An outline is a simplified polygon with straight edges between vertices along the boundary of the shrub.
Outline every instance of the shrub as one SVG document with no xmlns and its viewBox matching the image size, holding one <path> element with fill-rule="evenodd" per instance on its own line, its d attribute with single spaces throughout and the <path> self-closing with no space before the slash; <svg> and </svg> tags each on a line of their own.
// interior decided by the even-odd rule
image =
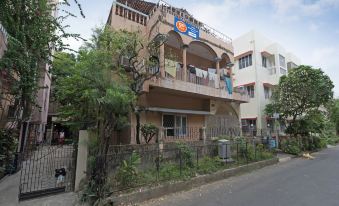
<svg viewBox="0 0 339 206">
<path fill-rule="evenodd" d="M 121 186 L 131 186 L 137 182 L 138 178 L 138 174 L 137 167 L 140 163 L 140 156 L 135 152 L 133 152 L 129 160 L 123 160 L 117 172 L 116 177 L 117 182 L 119 182 Z"/>
<path fill-rule="evenodd" d="M 189 167 L 192 168 L 194 167 L 193 158 L 194 153 L 193 151 L 187 144 L 178 142 L 177 144 L 177 148 L 178 148 L 181 154 L 181 157 L 184 165 Z"/>
<path fill-rule="evenodd" d="M 282 151 L 289 154 L 295 155 L 299 155 L 301 152 L 301 150 L 297 141 L 293 139 L 289 140 L 286 140 L 282 141 L 281 146 Z"/>
<path fill-rule="evenodd" d="M 148 123 L 146 124 L 145 124 L 141 126 L 141 130 L 142 136 L 143 136 L 146 143 L 149 144 L 149 143 L 158 132 L 158 128 L 153 124 L 152 123 Z"/>
<path fill-rule="evenodd" d="M 13 164 L 15 152 L 17 144 L 16 134 L 13 130 L 9 129 L 0 129 L 0 176 L 2 176 L 1 174 L 11 173 L 14 169 L 14 164 Z"/>
<path fill-rule="evenodd" d="M 215 157 L 213 158 L 209 157 L 205 157 L 199 161 L 199 166 L 198 164 L 197 172 L 200 174 L 207 174 L 215 172 L 219 170 L 223 165 L 224 164 L 220 161 L 219 157 Z"/>
</svg>

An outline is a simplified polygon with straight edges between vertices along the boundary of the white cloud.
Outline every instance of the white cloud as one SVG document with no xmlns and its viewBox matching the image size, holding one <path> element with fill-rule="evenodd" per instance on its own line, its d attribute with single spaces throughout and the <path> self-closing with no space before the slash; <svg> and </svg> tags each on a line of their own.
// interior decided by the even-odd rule
<svg viewBox="0 0 339 206">
<path fill-rule="evenodd" d="M 337 0 L 317 0 L 312 2 L 308 2 L 304 0 L 272 0 L 272 2 L 273 6 L 276 11 L 276 18 L 283 22 L 296 20 L 300 19 L 300 16 L 318 16 L 324 14 L 326 10 L 333 8 L 339 8 L 339 1 Z"/>
</svg>

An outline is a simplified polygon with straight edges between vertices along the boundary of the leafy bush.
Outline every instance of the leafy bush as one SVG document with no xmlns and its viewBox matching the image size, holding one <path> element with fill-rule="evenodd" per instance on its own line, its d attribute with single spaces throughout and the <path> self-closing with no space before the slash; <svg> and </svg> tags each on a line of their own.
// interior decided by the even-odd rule
<svg viewBox="0 0 339 206">
<path fill-rule="evenodd" d="M 193 151 L 187 144 L 178 142 L 177 144 L 177 148 L 179 149 L 182 160 L 184 165 L 189 167 L 192 168 L 194 167 L 193 158 L 194 153 Z"/>
<path fill-rule="evenodd" d="M 224 164 L 220 161 L 219 157 L 215 157 L 211 158 L 212 157 L 205 157 L 199 161 L 199 166 L 198 164 L 197 172 L 200 174 L 207 174 L 215 172 L 219 170 L 223 165 Z"/>
<path fill-rule="evenodd" d="M 8 129 L 0 129 L 0 172 L 0 176 L 2 176 L 1 174 L 4 174 L 12 172 L 14 168 L 13 162 L 17 143 L 16 133 L 12 130 Z"/>
<path fill-rule="evenodd" d="M 140 156 L 135 152 L 133 152 L 129 160 L 123 160 L 117 172 L 116 177 L 117 182 L 119 182 L 121 186 L 131 186 L 137 182 L 138 178 L 138 174 L 137 167 L 140 163 Z"/>
<path fill-rule="evenodd" d="M 295 155 L 299 155 L 301 152 L 301 150 L 298 143 L 295 139 L 290 139 L 292 140 L 286 140 L 282 141 L 281 146 L 282 151 L 289 154 Z"/>
<path fill-rule="evenodd" d="M 142 136 L 143 136 L 146 143 L 149 144 L 149 143 L 158 132 L 158 128 L 153 124 L 151 123 L 147 123 L 141 126 L 141 130 Z"/>
</svg>

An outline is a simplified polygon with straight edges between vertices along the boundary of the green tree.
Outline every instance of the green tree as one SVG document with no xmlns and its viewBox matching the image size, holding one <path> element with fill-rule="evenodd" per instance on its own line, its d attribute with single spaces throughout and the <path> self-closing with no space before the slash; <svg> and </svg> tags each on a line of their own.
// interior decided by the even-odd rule
<svg viewBox="0 0 339 206">
<path fill-rule="evenodd" d="M 144 88 L 145 83 L 154 77 L 158 76 L 160 69 L 160 48 L 167 40 L 167 36 L 162 34 L 158 34 L 155 38 L 148 42 L 146 42 L 142 39 L 135 33 L 125 33 L 129 40 L 129 51 L 123 55 L 127 57 L 129 62 L 128 66 L 125 66 L 125 70 L 129 73 L 129 77 L 131 78 L 130 87 L 134 93 L 137 99 L 145 93 Z M 147 109 L 139 105 L 137 100 L 134 105 L 133 103 L 131 106 L 136 118 L 136 143 L 139 144 L 141 143 L 140 139 L 140 135 L 141 123 L 140 124 L 141 113 Z"/>
<path fill-rule="evenodd" d="M 272 103 L 268 104 L 265 109 L 266 113 L 269 115 L 273 115 L 274 113 L 278 113 L 281 119 L 284 120 L 290 119 L 290 124 L 288 131 L 297 136 L 298 132 L 304 133 L 305 126 L 315 122 L 319 123 L 320 116 L 315 115 L 319 110 L 320 107 L 325 107 L 325 105 L 333 99 L 333 91 L 334 85 L 330 79 L 322 70 L 313 68 L 309 66 L 302 65 L 298 67 L 290 70 L 288 76 L 281 76 L 278 86 L 273 93 Z"/>
<path fill-rule="evenodd" d="M 19 127 L 21 122 L 29 120 L 34 106 L 36 106 L 36 96 L 39 89 L 39 83 L 41 72 L 45 69 L 46 65 L 51 65 L 52 58 L 54 50 L 68 49 L 68 45 L 63 42 L 62 39 L 71 37 L 80 38 L 80 35 L 67 33 L 65 29 L 68 25 L 63 25 L 63 21 L 70 16 L 76 16 L 67 10 L 70 6 L 69 0 L 61 0 L 60 3 L 56 4 L 48 0 L 28 0 L 22 1 L 14 0 L 0 0 L 0 6 L 1 10 L 0 15 L 0 20 L 2 24 L 6 29 L 9 35 L 8 44 L 8 48 L 0 62 L 0 68 L 2 72 L 6 73 L 7 79 L 10 83 L 11 87 L 5 96 L 11 96 L 15 100 L 16 116 L 15 120 L 19 122 Z M 74 1 L 80 9 L 81 16 L 83 16 L 80 4 L 75 0 Z M 60 14 L 58 17 L 53 16 L 56 11 Z M 57 7 L 62 5 L 62 10 Z"/>
<path fill-rule="evenodd" d="M 330 119 L 333 124 L 335 125 L 336 133 L 338 136 L 339 134 L 339 99 L 335 99 L 331 105 L 330 105 L 328 110 L 329 110 Z"/>
</svg>

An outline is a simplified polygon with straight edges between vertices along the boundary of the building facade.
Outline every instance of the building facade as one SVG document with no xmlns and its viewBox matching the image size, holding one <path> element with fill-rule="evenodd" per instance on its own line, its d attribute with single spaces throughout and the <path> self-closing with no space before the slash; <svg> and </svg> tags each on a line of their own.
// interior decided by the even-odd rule
<svg viewBox="0 0 339 206">
<path fill-rule="evenodd" d="M 125 30 L 139 33 L 146 40 L 151 40 L 159 34 L 168 34 L 168 40 L 160 49 L 160 75 L 145 84 L 145 93 L 139 100 L 139 105 L 147 109 L 142 114 L 141 123 L 154 123 L 160 130 L 160 136 L 165 141 L 185 139 L 198 140 L 204 137 L 210 137 L 228 133 L 232 130 L 240 130 L 240 104 L 248 101 L 248 95 L 233 88 L 233 75 L 232 68 L 234 56 L 232 42 L 230 38 L 194 18 L 184 9 L 179 9 L 161 1 L 157 4 L 139 0 L 118 0 L 113 3 L 107 23 L 115 30 Z M 131 126 L 120 141 L 124 143 L 135 143 L 135 117 L 131 115 Z"/>
<path fill-rule="evenodd" d="M 6 91 L 9 89 L 9 83 L 7 80 L 5 71 L 1 71 L 0 81 L 1 89 L 1 96 L 0 117 L 0 128 L 2 128 L 6 127 L 8 122 L 9 122 L 10 118 L 13 114 L 12 113 L 13 110 L 11 104 L 13 103 L 9 100 L 13 99 L 9 96 L 8 96 Z M 0 21 L 0 57 L 1 59 L 7 49 L 8 39 L 8 35 L 5 28 L 2 25 Z"/>
<path fill-rule="evenodd" d="M 243 88 L 248 94 L 250 98 L 249 102 L 241 105 L 241 122 L 243 134 L 254 135 L 263 131 L 266 132 L 276 132 L 279 127 L 280 131 L 284 131 L 284 125 L 279 124 L 279 126 L 277 124 L 273 118 L 265 115 L 264 110 L 266 106 L 270 101 L 274 86 L 278 84 L 279 80 L 282 75 L 287 75 L 289 70 L 300 64 L 300 59 L 293 54 L 288 52 L 280 45 L 271 41 L 256 31 L 251 31 L 239 37 L 233 41 L 235 57 L 235 63 L 234 70 L 235 78 L 234 80 L 235 86 Z"/>
</svg>

